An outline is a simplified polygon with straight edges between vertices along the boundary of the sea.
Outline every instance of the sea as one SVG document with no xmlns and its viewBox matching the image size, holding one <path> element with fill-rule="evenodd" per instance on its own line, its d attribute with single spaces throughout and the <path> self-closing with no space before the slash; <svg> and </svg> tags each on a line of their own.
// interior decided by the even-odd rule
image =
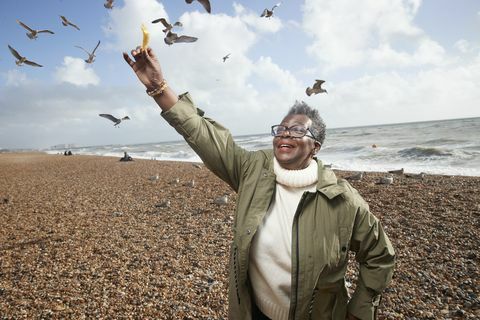
<svg viewBox="0 0 480 320">
<path fill-rule="evenodd" d="M 480 176 L 480 117 L 472 118 L 419 122 L 327 129 L 326 138 L 322 147 L 317 156 L 325 164 L 331 165 L 333 169 L 353 171 L 371 171 L 382 172 L 404 168 L 406 173 L 420 173 L 448 175 Z M 183 140 L 140 144 L 88 146 L 68 148 L 75 154 L 121 157 L 125 151 L 134 158 L 162 161 L 177 161 L 200 162 L 202 161 Z M 238 136 L 233 137 L 238 144 L 247 150 L 272 149 L 272 136 L 267 133 Z M 59 146 L 42 151 L 54 154 L 60 152 Z"/>
</svg>

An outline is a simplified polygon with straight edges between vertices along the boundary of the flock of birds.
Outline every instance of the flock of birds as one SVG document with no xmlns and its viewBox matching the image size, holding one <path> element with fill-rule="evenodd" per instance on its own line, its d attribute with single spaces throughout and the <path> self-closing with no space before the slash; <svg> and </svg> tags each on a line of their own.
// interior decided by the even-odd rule
<svg viewBox="0 0 480 320">
<path fill-rule="evenodd" d="M 394 180 L 394 175 L 399 176 L 403 176 L 403 175 L 408 178 L 420 179 L 424 179 L 426 174 L 423 172 L 416 174 L 409 174 L 404 172 L 404 168 L 400 168 L 402 169 L 398 169 L 387 171 L 388 175 L 379 178 L 375 183 L 377 184 L 388 185 L 393 184 Z M 361 172 L 357 172 L 345 178 L 346 179 L 350 181 L 361 181 L 364 177 L 366 173 L 362 171 Z"/>
<path fill-rule="evenodd" d="M 193 36 L 185 35 L 180 35 L 172 30 L 177 27 L 180 28 L 183 26 L 179 20 L 172 24 L 163 17 L 150 22 L 154 24 L 161 23 L 164 27 L 163 31 L 165 35 L 164 42 L 169 46 L 175 43 L 190 43 L 195 42 L 199 39 Z M 9 43 L 8 47 L 11 53 L 15 58 L 16 66 L 27 65 L 34 67 L 43 67 L 42 65 L 29 59 L 21 54 L 13 47 Z M 31 27 L 19 20 L 16 22 L 22 27 L 27 30 L 26 34 L 29 39 L 36 40 L 42 34 L 55 34 L 52 30 L 46 29 L 36 29 Z M 316 80 L 312 87 L 307 87 L 305 92 L 309 96 L 321 93 L 329 93 L 321 87 L 325 80 Z M 99 40 L 93 50 L 89 51 L 78 45 L 73 46 L 87 53 L 87 57 L 84 61 L 88 64 L 92 64 L 95 60 L 95 54 L 100 45 L 101 41 Z M 131 119 L 127 116 L 119 118 L 109 114 L 101 114 L 99 115 L 114 122 L 115 127 L 119 125 L 121 121 Z M 80 32 L 80 27 L 71 21 L 66 17 L 60 14 L 61 24 L 66 27 L 72 27 Z M 281 5 L 281 2 L 274 5 L 271 9 L 265 8 L 259 17 L 271 18 L 274 14 L 275 9 Z M 206 12 L 211 13 L 211 4 L 209 0 L 196 0 L 196 1 L 202 5 Z M 107 9 L 113 9 L 115 0 L 106 0 L 103 5 Z M 231 52 L 222 57 L 224 64 L 230 58 Z M 192 4 L 195 0 L 184 0 L 188 4 Z"/>
</svg>

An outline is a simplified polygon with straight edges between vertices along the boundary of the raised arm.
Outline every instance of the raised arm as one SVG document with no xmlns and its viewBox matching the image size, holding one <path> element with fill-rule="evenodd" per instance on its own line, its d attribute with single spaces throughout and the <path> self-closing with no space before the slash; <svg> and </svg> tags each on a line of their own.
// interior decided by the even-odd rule
<svg viewBox="0 0 480 320">
<path fill-rule="evenodd" d="M 178 96 L 167 84 L 163 75 L 159 61 L 151 48 L 149 46 L 146 50 L 142 50 L 141 47 L 138 47 L 131 51 L 132 59 L 125 51 L 123 54 L 124 60 L 128 63 L 135 73 L 140 81 L 140 82 L 144 84 L 148 93 L 163 92 L 153 95 L 153 97 L 156 102 L 163 111 L 168 111 L 178 100 Z"/>
</svg>

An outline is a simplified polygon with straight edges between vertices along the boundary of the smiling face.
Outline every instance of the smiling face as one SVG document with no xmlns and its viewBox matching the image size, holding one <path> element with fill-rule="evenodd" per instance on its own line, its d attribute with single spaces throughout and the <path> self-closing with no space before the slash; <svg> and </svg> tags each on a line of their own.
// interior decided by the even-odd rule
<svg viewBox="0 0 480 320">
<path fill-rule="evenodd" d="M 293 170 L 305 169 L 309 164 L 312 158 L 320 148 L 320 144 L 310 137 L 306 136 L 299 138 L 294 138 L 289 135 L 287 130 L 283 135 L 273 138 L 274 155 L 279 163 L 284 169 Z M 281 123 L 282 126 L 290 127 L 299 125 L 309 129 L 313 121 L 305 115 L 301 114 L 293 114 L 285 117 Z"/>
</svg>

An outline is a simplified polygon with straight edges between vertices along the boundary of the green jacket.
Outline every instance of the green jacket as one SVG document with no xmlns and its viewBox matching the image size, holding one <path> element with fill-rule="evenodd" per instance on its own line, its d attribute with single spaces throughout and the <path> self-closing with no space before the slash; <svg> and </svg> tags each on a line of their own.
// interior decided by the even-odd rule
<svg viewBox="0 0 480 320">
<path fill-rule="evenodd" d="M 374 319 L 381 293 L 391 279 L 394 265 L 394 250 L 378 219 L 369 212 L 369 207 L 355 189 L 342 179 L 337 179 L 332 170 L 324 168 L 320 160 L 316 160 L 318 164 L 318 175 L 317 192 L 304 192 L 295 214 L 292 232 L 292 278 L 290 319 L 345 319 L 347 311 L 361 319 Z M 249 252 L 252 240 L 274 196 L 275 188 L 275 175 L 273 171 L 273 150 L 247 151 L 236 144 L 228 130 L 211 119 L 204 117 L 203 111 L 196 108 L 187 92 L 170 110 L 161 114 L 184 138 L 211 171 L 227 183 L 238 193 L 234 224 L 234 237 L 231 249 L 229 281 L 229 318 L 242 320 L 251 319 L 252 307 L 252 297 L 248 274 Z M 345 284 L 345 276 L 349 250 L 354 251 L 360 267 L 356 290 L 349 301 Z"/>
</svg>

